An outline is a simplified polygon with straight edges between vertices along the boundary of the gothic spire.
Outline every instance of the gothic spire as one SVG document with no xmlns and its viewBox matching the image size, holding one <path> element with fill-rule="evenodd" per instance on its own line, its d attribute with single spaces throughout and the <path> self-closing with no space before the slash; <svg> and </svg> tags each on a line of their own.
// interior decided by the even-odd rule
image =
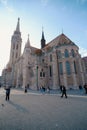
<svg viewBox="0 0 87 130">
<path fill-rule="evenodd" d="M 42 39 L 44 39 L 44 35 L 43 26 L 42 29 Z"/>
<path fill-rule="evenodd" d="M 41 44 L 41 48 L 44 48 L 45 46 L 45 41 L 43 28 L 42 26 L 42 35 Z"/>
<path fill-rule="evenodd" d="M 26 48 L 30 47 L 30 44 L 29 35 L 28 33 L 28 37 L 27 42 L 25 46 Z"/>
<path fill-rule="evenodd" d="M 29 34 L 28 35 L 27 43 L 30 45 Z"/>
<path fill-rule="evenodd" d="M 18 18 L 17 26 L 16 27 L 16 31 L 19 32 L 20 32 L 20 18 Z"/>
</svg>

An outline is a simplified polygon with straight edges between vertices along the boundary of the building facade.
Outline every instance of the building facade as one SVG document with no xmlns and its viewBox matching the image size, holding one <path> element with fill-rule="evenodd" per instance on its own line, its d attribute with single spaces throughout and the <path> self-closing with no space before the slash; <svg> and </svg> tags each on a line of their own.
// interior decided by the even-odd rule
<svg viewBox="0 0 87 130">
<path fill-rule="evenodd" d="M 32 46 L 29 39 L 29 35 L 23 52 L 23 54 L 21 54 L 21 47 L 22 41 L 20 29 L 20 20 L 18 17 L 18 20 L 16 30 L 15 30 L 11 39 L 11 45 L 10 56 L 9 61 L 5 69 L 3 69 L 2 74 L 3 84 L 5 85 L 7 84 L 11 86 L 18 87 L 23 87 L 28 86 L 32 89 L 39 89 L 43 86 L 45 86 L 45 88 L 50 87 L 50 89 L 59 89 L 61 85 L 65 85 L 67 89 L 78 89 L 80 84 L 81 85 L 83 86 L 85 83 L 85 79 L 83 65 L 82 59 L 80 54 L 79 53 L 79 49 L 77 45 L 73 42 L 64 34 L 63 33 L 58 36 L 51 41 L 52 42 L 46 43 L 46 41 L 44 36 L 44 32 L 42 30 L 41 47 L 40 49 L 33 47 Z"/>
</svg>

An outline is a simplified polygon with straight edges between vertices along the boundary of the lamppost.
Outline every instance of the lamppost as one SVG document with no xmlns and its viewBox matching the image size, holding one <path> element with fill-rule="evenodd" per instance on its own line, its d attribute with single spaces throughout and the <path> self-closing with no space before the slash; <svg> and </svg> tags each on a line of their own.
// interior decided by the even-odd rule
<svg viewBox="0 0 87 130">
<path fill-rule="evenodd" d="M 38 85 L 38 65 L 36 68 L 37 73 L 36 71 L 36 73 L 37 77 L 36 75 L 37 81 L 36 80 L 37 83 L 37 90 L 39 90 Z"/>
</svg>

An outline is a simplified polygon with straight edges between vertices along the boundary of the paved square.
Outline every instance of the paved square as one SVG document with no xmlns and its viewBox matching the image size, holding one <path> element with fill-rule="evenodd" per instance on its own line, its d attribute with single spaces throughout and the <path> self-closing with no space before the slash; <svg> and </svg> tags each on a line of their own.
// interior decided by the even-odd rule
<svg viewBox="0 0 87 130">
<path fill-rule="evenodd" d="M 11 92 L 11 94 L 10 101 L 5 101 L 5 96 L 4 94 L 0 96 L 0 130 L 87 130 L 87 97 L 79 97 L 69 96 L 68 94 L 68 98 L 63 98 L 61 99 L 60 95 L 41 94 L 32 94 L 21 92 L 22 93 L 16 92 Z"/>
</svg>

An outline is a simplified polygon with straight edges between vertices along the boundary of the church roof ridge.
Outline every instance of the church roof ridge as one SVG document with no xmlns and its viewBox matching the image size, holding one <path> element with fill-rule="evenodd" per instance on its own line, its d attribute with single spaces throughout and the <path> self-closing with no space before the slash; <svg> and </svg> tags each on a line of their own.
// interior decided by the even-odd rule
<svg viewBox="0 0 87 130">
<path fill-rule="evenodd" d="M 47 44 L 47 46 L 50 45 L 57 45 L 70 44 L 75 45 L 75 43 L 68 38 L 63 32 L 62 34 L 61 34 L 52 40 Z"/>
</svg>

